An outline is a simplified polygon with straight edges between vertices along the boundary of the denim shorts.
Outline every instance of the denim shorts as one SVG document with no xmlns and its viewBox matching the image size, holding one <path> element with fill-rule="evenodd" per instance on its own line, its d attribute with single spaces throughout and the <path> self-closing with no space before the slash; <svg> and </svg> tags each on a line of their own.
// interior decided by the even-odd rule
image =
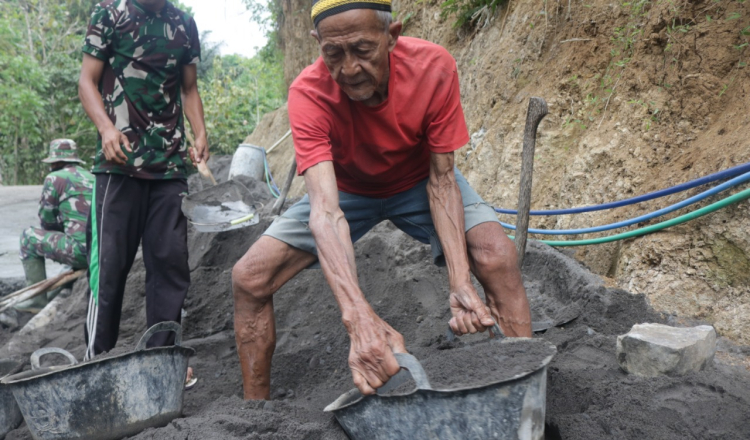
<svg viewBox="0 0 750 440">
<path fill-rule="evenodd" d="M 347 193 L 339 191 L 339 204 L 349 225 L 352 242 L 356 242 L 377 224 L 385 220 L 389 220 L 400 229 L 420 242 L 431 245 L 433 261 L 438 266 L 445 266 L 442 248 L 433 223 L 426 187 L 429 179 L 425 179 L 410 189 L 384 199 L 371 198 Z M 317 255 L 316 244 L 309 226 L 311 205 L 307 194 L 302 199 L 277 218 L 263 234 L 277 239 L 295 248 Z M 496 213 L 471 187 L 458 170 L 454 168 L 456 178 L 463 200 L 465 219 L 465 232 L 479 224 L 487 222 L 499 223 Z"/>
</svg>

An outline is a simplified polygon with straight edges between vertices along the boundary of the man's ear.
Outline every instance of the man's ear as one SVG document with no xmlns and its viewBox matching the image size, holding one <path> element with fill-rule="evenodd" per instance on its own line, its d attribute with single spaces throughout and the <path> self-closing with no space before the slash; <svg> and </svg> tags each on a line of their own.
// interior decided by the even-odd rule
<svg viewBox="0 0 750 440">
<path fill-rule="evenodd" d="M 388 49 L 390 53 L 395 47 L 398 39 L 402 30 L 402 24 L 399 20 L 395 22 L 392 22 L 389 26 L 388 32 L 389 36 L 389 42 Z"/>
<path fill-rule="evenodd" d="M 320 45 L 320 38 L 317 31 L 315 30 L 311 30 L 310 33 L 311 36 L 316 39 L 316 40 Z"/>
</svg>

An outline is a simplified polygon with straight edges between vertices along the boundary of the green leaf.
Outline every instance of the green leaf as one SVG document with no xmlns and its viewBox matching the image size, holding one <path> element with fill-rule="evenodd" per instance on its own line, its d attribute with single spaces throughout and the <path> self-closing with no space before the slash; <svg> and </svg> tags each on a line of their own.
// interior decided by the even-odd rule
<svg viewBox="0 0 750 440">
<path fill-rule="evenodd" d="M 741 18 L 742 15 L 738 12 L 732 12 L 726 19 L 726 21 L 736 20 L 737 19 Z"/>
</svg>

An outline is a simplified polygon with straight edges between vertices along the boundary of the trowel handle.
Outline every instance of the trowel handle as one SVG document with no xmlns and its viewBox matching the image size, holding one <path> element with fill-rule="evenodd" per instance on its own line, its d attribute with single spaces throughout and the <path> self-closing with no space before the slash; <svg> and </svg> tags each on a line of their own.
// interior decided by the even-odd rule
<svg viewBox="0 0 750 440">
<path fill-rule="evenodd" d="M 496 320 L 495 320 L 493 316 L 493 326 L 489 328 L 493 333 L 495 339 L 502 339 L 506 337 Z M 446 338 L 449 342 L 454 341 L 456 337 L 455 332 L 454 334 L 452 330 L 449 325 L 446 334 Z"/>
<path fill-rule="evenodd" d="M 425 372 L 419 361 L 412 355 L 407 353 L 393 353 L 400 367 L 408 371 L 411 375 L 416 384 L 417 388 L 423 390 L 431 390 L 432 388 Z"/>
<path fill-rule="evenodd" d="M 506 337 L 504 333 L 495 319 L 493 317 L 493 321 L 494 323 L 492 327 L 491 326 L 491 331 L 493 332 L 495 339 L 502 339 Z"/>
<path fill-rule="evenodd" d="M 206 165 L 205 161 L 202 161 L 197 164 L 197 168 L 200 174 L 205 177 L 210 179 L 210 180 L 214 186 L 217 184 L 216 180 L 207 164 Z"/>
<path fill-rule="evenodd" d="M 32 370 L 36 370 L 40 368 L 40 360 L 42 356 L 49 354 L 59 354 L 64 356 L 70 361 L 70 365 L 75 365 L 78 363 L 75 357 L 70 353 L 64 349 L 52 347 L 38 349 L 33 352 L 30 357 L 30 362 Z"/>
<path fill-rule="evenodd" d="M 136 346 L 135 351 L 139 351 L 144 350 L 149 339 L 156 333 L 164 331 L 173 331 L 175 334 L 174 346 L 180 346 L 182 341 L 182 330 L 180 324 L 172 321 L 166 321 L 164 322 L 158 323 L 149 328 L 143 335 Z"/>
</svg>

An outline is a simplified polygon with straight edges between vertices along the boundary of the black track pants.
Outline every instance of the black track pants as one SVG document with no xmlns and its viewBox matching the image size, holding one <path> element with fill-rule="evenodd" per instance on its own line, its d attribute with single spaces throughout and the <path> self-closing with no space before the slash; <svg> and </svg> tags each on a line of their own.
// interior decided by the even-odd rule
<svg viewBox="0 0 750 440">
<path fill-rule="evenodd" d="M 97 174 L 94 192 L 95 208 L 91 210 L 87 237 L 89 248 L 89 276 L 90 292 L 88 314 L 85 327 L 87 346 L 86 359 L 111 350 L 117 343 L 125 283 L 141 241 L 146 271 L 146 295 L 147 327 L 165 321 L 180 322 L 182 308 L 190 283 L 187 244 L 187 221 L 181 211 L 182 195 L 187 192 L 187 182 L 181 179 L 165 180 L 144 180 L 116 174 Z M 149 342 L 148 347 L 171 345 L 174 340 L 174 333 L 161 332 L 154 335 Z"/>
</svg>

